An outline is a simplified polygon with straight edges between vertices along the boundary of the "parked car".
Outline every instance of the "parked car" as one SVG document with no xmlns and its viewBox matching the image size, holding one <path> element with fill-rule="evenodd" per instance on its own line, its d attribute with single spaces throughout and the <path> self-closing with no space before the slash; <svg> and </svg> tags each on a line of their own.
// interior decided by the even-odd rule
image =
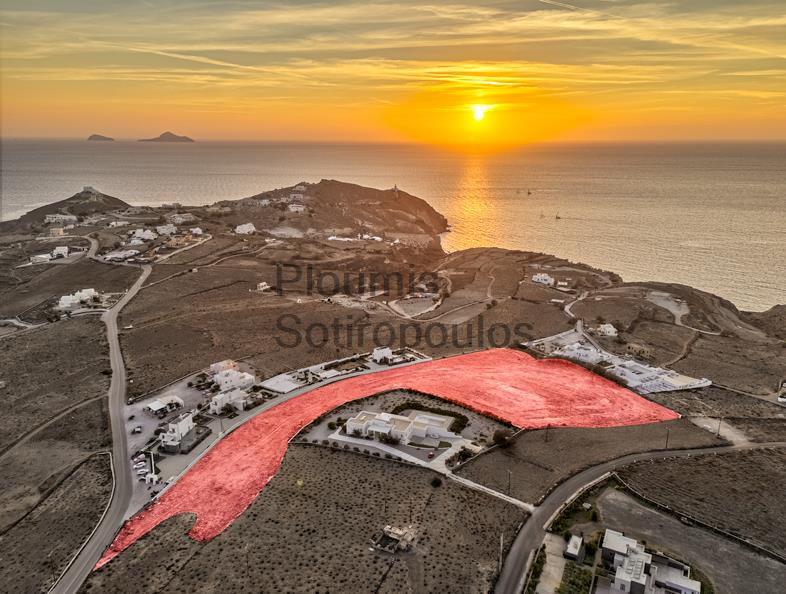
<svg viewBox="0 0 786 594">
<path fill-rule="evenodd" d="M 133 434 L 138 434 L 142 432 L 142 426 L 137 425 L 137 426 L 134 427 L 131 432 Z"/>
</svg>

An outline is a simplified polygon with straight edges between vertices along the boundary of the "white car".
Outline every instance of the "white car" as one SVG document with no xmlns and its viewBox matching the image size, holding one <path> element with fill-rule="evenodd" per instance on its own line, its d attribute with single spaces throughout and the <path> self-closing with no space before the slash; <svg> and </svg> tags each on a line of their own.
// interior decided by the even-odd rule
<svg viewBox="0 0 786 594">
<path fill-rule="evenodd" d="M 142 476 L 144 476 L 148 474 L 148 470 L 146 468 L 144 469 L 137 470 L 137 475 Z"/>
</svg>

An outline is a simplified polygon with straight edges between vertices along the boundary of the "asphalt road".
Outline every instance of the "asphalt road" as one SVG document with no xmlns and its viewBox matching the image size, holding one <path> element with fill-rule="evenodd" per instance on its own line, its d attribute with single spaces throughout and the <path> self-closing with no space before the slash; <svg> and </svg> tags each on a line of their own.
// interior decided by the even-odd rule
<svg viewBox="0 0 786 594">
<path fill-rule="evenodd" d="M 775 442 L 732 446 L 725 446 L 684 450 L 662 451 L 629 455 L 597 465 L 574 475 L 562 483 L 548 495 L 541 505 L 537 506 L 516 537 L 505 561 L 495 589 L 495 594 L 519 594 L 523 588 L 530 555 L 542 544 L 545 536 L 544 524 L 576 493 L 582 490 L 605 474 L 636 461 L 669 458 L 679 458 L 710 453 L 721 453 L 742 450 L 772 447 L 786 447 L 786 442 Z"/>
<path fill-rule="evenodd" d="M 148 265 L 142 267 L 140 277 L 117 304 L 101 316 L 106 325 L 112 375 L 108 397 L 113 446 L 112 454 L 115 477 L 113 496 L 108 509 L 92 535 L 60 578 L 50 591 L 53 594 L 69 594 L 77 592 L 82 584 L 104 552 L 111 543 L 122 524 L 129 504 L 133 488 L 133 478 L 130 465 L 125 432 L 124 408 L 126 396 L 126 372 L 119 341 L 117 324 L 118 314 L 129 301 L 134 297 L 150 274 L 152 267 Z"/>
</svg>

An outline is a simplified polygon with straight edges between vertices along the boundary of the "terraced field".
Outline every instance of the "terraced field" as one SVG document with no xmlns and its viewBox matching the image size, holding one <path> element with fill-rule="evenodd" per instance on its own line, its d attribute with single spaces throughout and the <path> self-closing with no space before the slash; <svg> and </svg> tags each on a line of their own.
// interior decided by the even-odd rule
<svg viewBox="0 0 786 594">
<path fill-rule="evenodd" d="M 774 448 L 700 456 L 688 458 L 639 463 L 620 471 L 621 478 L 644 496 L 671 508 L 678 514 L 691 516 L 715 527 L 755 543 L 786 557 L 786 517 L 783 513 L 783 495 L 786 491 L 786 449 Z"/>
</svg>

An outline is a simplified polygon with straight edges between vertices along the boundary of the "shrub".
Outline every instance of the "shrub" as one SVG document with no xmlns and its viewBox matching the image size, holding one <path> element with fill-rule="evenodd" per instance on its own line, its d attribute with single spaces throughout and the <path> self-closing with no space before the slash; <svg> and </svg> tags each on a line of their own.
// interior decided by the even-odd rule
<svg viewBox="0 0 786 594">
<path fill-rule="evenodd" d="M 433 477 L 430 482 L 430 483 L 433 488 L 437 488 L 441 486 L 442 484 L 442 479 L 439 477 Z"/>
<path fill-rule="evenodd" d="M 513 435 L 511 431 L 507 429 L 499 429 L 494 432 L 493 437 L 493 443 L 500 447 L 509 447 L 511 444 L 512 435 Z"/>
</svg>

